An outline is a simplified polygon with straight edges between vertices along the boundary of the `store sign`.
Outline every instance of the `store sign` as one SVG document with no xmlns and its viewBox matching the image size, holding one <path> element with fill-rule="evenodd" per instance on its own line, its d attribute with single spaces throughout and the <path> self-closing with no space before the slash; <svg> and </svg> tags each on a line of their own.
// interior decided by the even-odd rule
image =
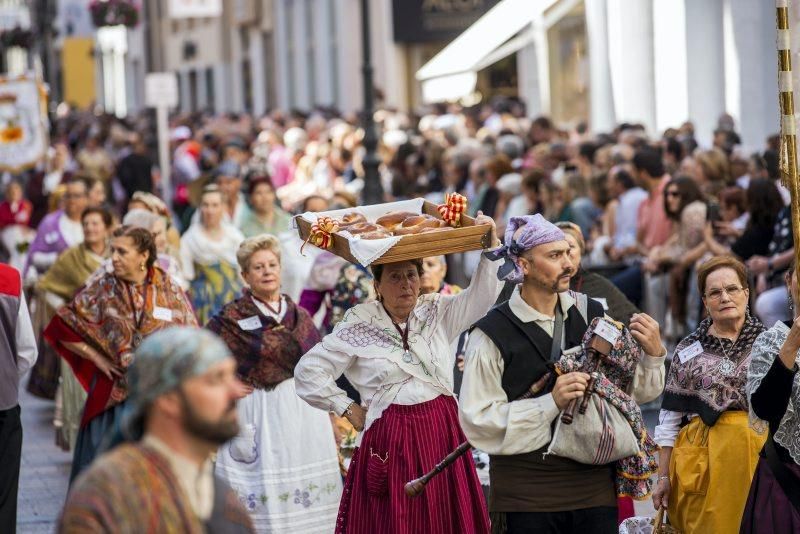
<svg viewBox="0 0 800 534">
<path fill-rule="evenodd" d="M 476 21 L 500 0 L 393 0 L 393 14 L 394 42 L 417 43 L 448 41 L 454 39 Z"/>
<path fill-rule="evenodd" d="M 222 16 L 222 0 L 169 0 L 169 18 L 191 18 L 214 17 Z"/>
<path fill-rule="evenodd" d="M 161 107 L 170 108 L 178 106 L 179 94 L 177 79 L 175 73 L 169 72 L 162 72 L 160 73 L 150 73 L 145 76 L 145 102 L 147 106 L 156 108 Z"/>
</svg>

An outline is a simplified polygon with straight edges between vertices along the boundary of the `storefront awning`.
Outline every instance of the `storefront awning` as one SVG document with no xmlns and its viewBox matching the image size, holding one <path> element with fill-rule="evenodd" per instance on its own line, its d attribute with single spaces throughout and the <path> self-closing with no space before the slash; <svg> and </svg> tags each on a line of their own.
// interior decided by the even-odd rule
<svg viewBox="0 0 800 534">
<path fill-rule="evenodd" d="M 422 82 L 422 93 L 424 102 L 432 102 L 457 99 L 473 93 L 477 80 L 477 72 L 535 42 L 537 28 L 548 27 L 578 0 L 502 0 L 416 72 L 416 79 Z"/>
</svg>

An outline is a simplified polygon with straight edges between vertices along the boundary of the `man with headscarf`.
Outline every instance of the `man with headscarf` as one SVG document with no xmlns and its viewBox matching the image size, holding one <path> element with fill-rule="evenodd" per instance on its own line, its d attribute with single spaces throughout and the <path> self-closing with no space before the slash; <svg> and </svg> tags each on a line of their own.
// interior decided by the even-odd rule
<svg viewBox="0 0 800 534">
<path fill-rule="evenodd" d="M 243 393 L 242 386 L 235 377 L 236 363 L 224 343 L 212 333 L 198 328 L 172 327 L 155 333 L 146 339 L 136 352 L 134 362 L 129 371 L 129 404 L 122 418 L 120 432 L 130 442 L 119 445 L 100 458 L 76 480 L 69 494 L 58 527 L 59 533 L 96 532 L 133 533 L 137 532 L 234 533 L 253 532 L 249 516 L 233 491 L 213 475 L 212 453 L 238 433 L 236 401 Z"/>
<path fill-rule="evenodd" d="M 563 534 L 590 532 L 599 534 L 617 532 L 617 507 L 614 482 L 614 465 L 585 465 L 566 458 L 543 454 L 551 440 L 551 427 L 558 415 L 572 400 L 583 396 L 590 377 L 584 372 L 571 372 L 550 380 L 552 365 L 564 351 L 579 345 L 588 326 L 594 318 L 604 316 L 602 305 L 583 294 L 569 291 L 570 280 L 575 268 L 569 259 L 569 246 L 562 231 L 538 214 L 532 216 L 512 217 L 506 230 L 504 247 L 493 254 L 504 255 L 507 261 L 497 274 L 500 278 L 518 285 L 509 300 L 493 309 L 475 325 L 469 340 L 459 404 L 461 425 L 471 444 L 490 454 L 490 510 L 493 527 L 503 527 L 507 533 L 556 532 Z M 661 342 L 658 324 L 645 314 L 635 314 L 630 321 L 632 334 L 646 353 L 637 368 L 632 387 L 632 397 L 640 403 L 655 399 L 663 389 L 665 349 Z"/>
</svg>

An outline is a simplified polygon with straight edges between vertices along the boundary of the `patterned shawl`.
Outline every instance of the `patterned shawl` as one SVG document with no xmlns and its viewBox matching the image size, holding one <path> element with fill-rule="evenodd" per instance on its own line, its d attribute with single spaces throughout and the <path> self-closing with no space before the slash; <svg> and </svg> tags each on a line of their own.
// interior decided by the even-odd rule
<svg viewBox="0 0 800 534">
<path fill-rule="evenodd" d="M 789 327 L 780 321 L 772 328 L 758 336 L 753 346 L 747 385 L 748 400 L 759 387 L 762 381 L 772 366 L 789 332 Z M 796 463 L 800 465 L 800 372 L 795 375 L 787 409 L 774 436 L 775 442 L 786 448 L 790 455 Z M 765 422 L 759 419 L 750 411 L 751 423 L 755 430 L 762 432 L 768 428 Z M 800 365 L 800 354 L 796 361 Z"/>
<path fill-rule="evenodd" d="M 745 390 L 752 346 L 756 339 L 766 329 L 760 321 L 748 313 L 738 339 L 734 342 L 710 335 L 708 331 L 712 323 L 711 318 L 704 319 L 696 330 L 679 343 L 675 350 L 667 378 L 662 409 L 681 412 L 698 414 L 706 425 L 713 426 L 724 411 L 731 410 L 749 411 L 749 404 Z M 702 347 L 702 352 L 687 361 L 682 361 L 681 352 L 698 341 Z"/>
<path fill-rule="evenodd" d="M 83 243 L 65 251 L 39 280 L 37 284 L 38 289 L 51 292 L 66 300 L 71 299 L 101 264 L 93 253 Z"/>
<path fill-rule="evenodd" d="M 61 341 L 84 341 L 117 365 L 126 368 L 133 362 L 133 340 L 136 329 L 134 315 L 128 290 L 130 284 L 118 278 L 113 273 L 106 273 L 77 294 L 71 302 L 59 310 L 44 333 L 47 340 L 70 364 L 78 379 L 88 392 L 95 378 L 95 386 L 84 414 L 84 424 L 100 412 L 123 401 L 127 396 L 127 380 L 125 376 L 112 382 L 96 369 L 93 363 L 68 350 Z M 134 303 L 137 317 L 145 310 L 139 332 L 143 338 L 155 331 L 174 325 L 198 326 L 193 311 L 184 293 L 160 267 L 155 267 L 150 270 L 147 283 L 133 289 Z M 154 317 L 155 308 L 159 308 L 160 318 Z M 171 315 L 171 321 L 164 320 L 164 314 Z"/>
<path fill-rule="evenodd" d="M 205 327 L 221 337 L 236 358 L 238 365 L 237 373 L 242 381 L 259 389 L 270 390 L 282 382 L 293 377 L 294 369 L 300 358 L 321 339 L 319 334 L 309 314 L 303 309 L 295 305 L 288 296 L 284 296 L 287 307 L 286 313 L 279 324 L 274 318 L 265 316 L 254 303 L 249 290 L 245 289 L 242 297 L 224 306 L 209 322 Z"/>
<path fill-rule="evenodd" d="M 615 489 L 619 497 L 629 496 L 637 500 L 643 500 L 652 493 L 652 476 L 658 470 L 655 455 L 659 448 L 647 431 L 640 408 L 627 391 L 633 380 L 636 368 L 643 352 L 627 328 L 621 323 L 607 321 L 621 332 L 613 346 L 611 352 L 599 371 L 592 372 L 594 379 L 592 392 L 597 394 L 618 410 L 626 419 L 639 443 L 641 453 L 615 461 Z M 573 353 L 564 353 L 555 365 L 559 374 L 587 370 L 586 349 L 601 318 L 595 318 L 584 335 L 582 342 L 583 350 Z"/>
</svg>

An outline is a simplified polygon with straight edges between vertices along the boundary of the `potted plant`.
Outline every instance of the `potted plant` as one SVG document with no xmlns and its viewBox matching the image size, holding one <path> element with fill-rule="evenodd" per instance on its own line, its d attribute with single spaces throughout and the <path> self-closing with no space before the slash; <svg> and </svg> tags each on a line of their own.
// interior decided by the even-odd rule
<svg viewBox="0 0 800 534">
<path fill-rule="evenodd" d="M 139 11 L 137 6 L 132 0 L 92 0 L 89 4 L 89 8 L 93 23 L 96 27 L 100 27 L 122 25 L 128 27 L 134 27 L 138 24 L 139 18 Z"/>
</svg>

